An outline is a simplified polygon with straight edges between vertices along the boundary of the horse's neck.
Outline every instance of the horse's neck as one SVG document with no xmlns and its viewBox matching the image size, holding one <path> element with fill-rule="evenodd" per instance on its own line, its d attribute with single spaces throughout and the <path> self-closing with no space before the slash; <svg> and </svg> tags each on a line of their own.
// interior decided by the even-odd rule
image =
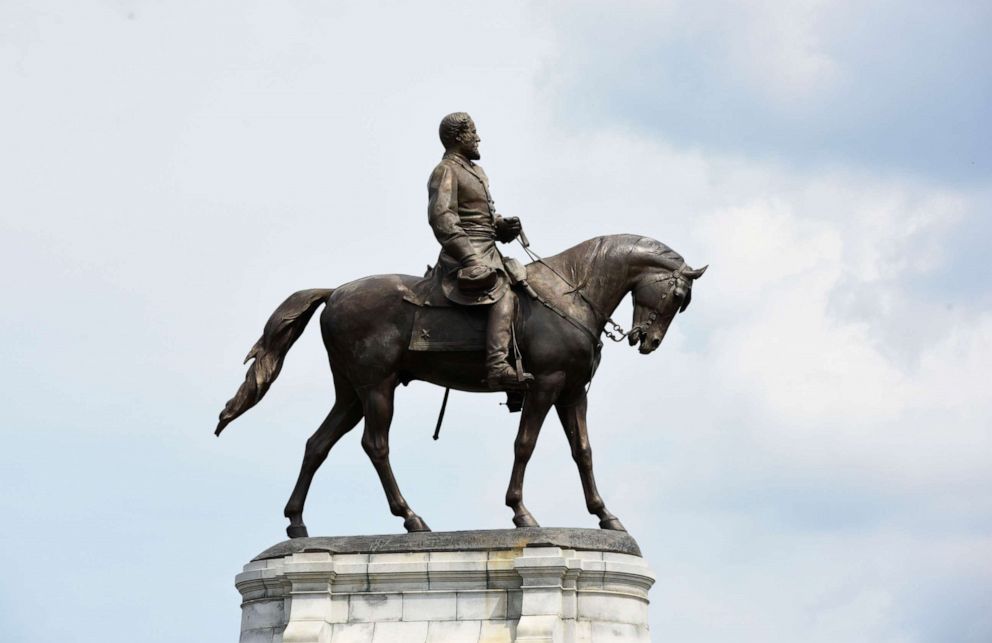
<svg viewBox="0 0 992 643">
<path fill-rule="evenodd" d="M 610 237 L 599 237 L 582 243 L 548 259 L 549 263 L 572 283 L 573 287 L 580 288 L 584 297 L 591 301 L 599 313 L 607 316 L 611 315 L 631 287 L 631 277 L 628 259 L 632 245 L 629 235 L 619 235 Z M 598 323 L 603 323 L 606 319 L 599 319 Z"/>
</svg>

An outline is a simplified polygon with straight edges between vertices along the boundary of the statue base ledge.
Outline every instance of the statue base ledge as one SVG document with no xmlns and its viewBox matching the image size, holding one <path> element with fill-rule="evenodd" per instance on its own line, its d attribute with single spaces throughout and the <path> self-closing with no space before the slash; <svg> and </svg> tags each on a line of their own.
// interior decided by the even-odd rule
<svg viewBox="0 0 992 643">
<path fill-rule="evenodd" d="M 240 643 L 376 643 L 493 642 L 600 643 L 626 641 L 649 642 L 647 614 L 648 592 L 655 580 L 632 538 L 625 533 L 585 529 L 519 529 L 453 532 L 433 532 L 399 535 L 293 539 L 271 547 L 247 564 L 234 581 L 243 598 Z"/>
</svg>

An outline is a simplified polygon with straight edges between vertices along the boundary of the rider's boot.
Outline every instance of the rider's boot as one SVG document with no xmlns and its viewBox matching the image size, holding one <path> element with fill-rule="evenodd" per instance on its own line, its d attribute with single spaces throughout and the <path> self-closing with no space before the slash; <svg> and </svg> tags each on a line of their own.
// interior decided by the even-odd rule
<svg viewBox="0 0 992 643">
<path fill-rule="evenodd" d="M 512 292 L 507 292 L 501 299 L 492 305 L 489 311 L 486 342 L 487 354 L 486 364 L 487 372 L 486 382 L 490 389 L 495 390 L 517 389 L 524 388 L 534 379 L 532 375 L 521 370 L 520 375 L 510 364 L 508 359 L 510 347 L 515 299 Z"/>
</svg>

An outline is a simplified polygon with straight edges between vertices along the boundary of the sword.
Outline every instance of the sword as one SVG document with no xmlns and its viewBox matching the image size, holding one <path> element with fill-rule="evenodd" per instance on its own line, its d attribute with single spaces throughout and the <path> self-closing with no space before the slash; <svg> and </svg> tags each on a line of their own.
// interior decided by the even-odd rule
<svg viewBox="0 0 992 643">
<path fill-rule="evenodd" d="M 522 226 L 519 233 L 518 238 L 521 244 L 524 248 L 528 248 L 530 245 L 529 240 L 524 232 Z"/>
<path fill-rule="evenodd" d="M 439 438 L 439 434 L 442 424 L 447 404 L 450 391 L 450 388 L 446 387 L 441 408 L 439 414 L 434 434 L 433 435 L 433 440 L 437 441 Z"/>
</svg>

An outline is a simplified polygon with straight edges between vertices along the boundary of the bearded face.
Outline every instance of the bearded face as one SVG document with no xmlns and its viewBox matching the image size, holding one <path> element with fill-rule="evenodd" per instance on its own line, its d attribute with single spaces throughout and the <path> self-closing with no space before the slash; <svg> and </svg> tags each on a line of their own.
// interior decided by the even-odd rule
<svg viewBox="0 0 992 643">
<path fill-rule="evenodd" d="M 479 143 L 482 141 L 477 132 L 475 124 L 472 120 L 468 120 L 459 134 L 457 140 L 460 153 L 470 160 L 478 160 L 481 158 L 479 150 Z"/>
</svg>

